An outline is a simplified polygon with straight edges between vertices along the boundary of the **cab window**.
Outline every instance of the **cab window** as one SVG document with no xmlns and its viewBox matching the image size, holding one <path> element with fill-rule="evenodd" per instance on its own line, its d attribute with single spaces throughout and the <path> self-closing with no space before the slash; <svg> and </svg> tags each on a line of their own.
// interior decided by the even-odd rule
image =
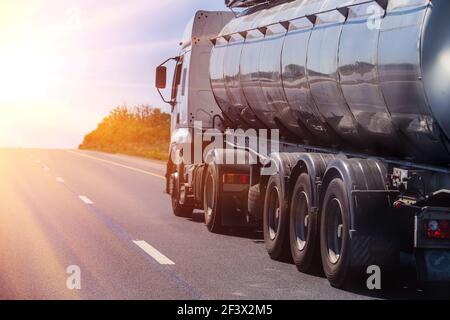
<svg viewBox="0 0 450 320">
<path fill-rule="evenodd" d="M 178 88 L 181 82 L 181 76 L 183 68 L 183 62 L 181 59 L 177 64 L 175 70 L 172 87 L 172 98 L 173 100 L 176 99 L 178 91 Z"/>
<path fill-rule="evenodd" d="M 187 68 L 185 68 L 183 69 L 182 82 L 182 88 L 181 95 L 184 96 L 185 96 L 186 92 L 186 88 L 187 72 Z"/>
</svg>

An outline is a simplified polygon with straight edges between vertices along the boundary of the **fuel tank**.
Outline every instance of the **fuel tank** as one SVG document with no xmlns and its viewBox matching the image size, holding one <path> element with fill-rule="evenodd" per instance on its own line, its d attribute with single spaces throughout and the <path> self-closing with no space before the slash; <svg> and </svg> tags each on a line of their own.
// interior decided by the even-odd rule
<svg viewBox="0 0 450 320">
<path fill-rule="evenodd" d="M 248 9 L 230 22 L 215 40 L 210 63 L 210 74 L 213 92 L 221 109 L 235 127 L 248 128 L 278 128 L 285 139 L 314 146 L 329 147 L 381 156 L 388 156 L 448 166 L 450 162 L 450 29 L 450 1 L 446 0 L 298 0 L 294 1 L 273 1 Z"/>
</svg>

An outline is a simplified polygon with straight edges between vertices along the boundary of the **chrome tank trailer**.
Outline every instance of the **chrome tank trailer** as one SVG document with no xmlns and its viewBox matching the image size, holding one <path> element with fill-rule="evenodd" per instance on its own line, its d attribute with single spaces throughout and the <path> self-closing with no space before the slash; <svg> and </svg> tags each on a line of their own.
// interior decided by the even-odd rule
<svg viewBox="0 0 450 320">
<path fill-rule="evenodd" d="M 404 159 L 448 166 L 450 159 L 450 0 L 380 0 L 376 1 L 350 0 L 298 0 L 277 4 L 261 4 L 248 9 L 231 21 L 213 41 L 214 45 L 210 63 L 211 86 L 217 102 L 231 126 L 243 128 L 279 128 L 285 139 L 302 144 Z"/>
</svg>

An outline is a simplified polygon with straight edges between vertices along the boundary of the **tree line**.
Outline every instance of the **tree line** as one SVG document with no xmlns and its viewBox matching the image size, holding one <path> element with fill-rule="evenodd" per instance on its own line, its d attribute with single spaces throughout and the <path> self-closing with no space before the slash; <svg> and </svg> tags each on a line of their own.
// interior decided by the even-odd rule
<svg viewBox="0 0 450 320">
<path fill-rule="evenodd" d="M 161 111 L 159 108 L 152 108 L 151 106 L 143 105 L 132 108 L 125 106 L 121 106 L 117 107 L 98 125 L 97 129 L 85 136 L 84 140 L 79 148 L 86 150 L 94 150 L 111 153 L 120 153 L 162 160 L 166 160 L 170 141 L 170 115 Z"/>
</svg>

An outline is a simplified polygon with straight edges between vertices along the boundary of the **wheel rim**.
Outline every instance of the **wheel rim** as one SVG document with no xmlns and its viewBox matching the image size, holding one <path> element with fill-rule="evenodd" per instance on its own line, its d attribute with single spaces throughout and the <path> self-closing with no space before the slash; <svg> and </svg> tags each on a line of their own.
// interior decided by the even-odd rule
<svg viewBox="0 0 450 320">
<path fill-rule="evenodd" d="M 295 206 L 294 216 L 295 222 L 296 246 L 299 251 L 303 251 L 306 246 L 307 242 L 308 231 L 309 223 L 309 218 L 310 218 L 308 210 L 309 206 L 308 198 L 305 192 L 303 190 L 298 196 L 297 202 L 297 206 Z"/>
<path fill-rule="evenodd" d="M 214 196 L 213 187 L 214 189 L 213 179 L 211 175 L 208 175 L 208 176 L 205 189 L 206 190 L 205 195 L 206 208 L 205 212 L 208 217 L 211 217 L 212 215 L 214 203 Z"/>
<path fill-rule="evenodd" d="M 178 204 L 178 200 L 173 196 L 172 197 L 172 206 L 175 210 L 177 208 Z"/>
<path fill-rule="evenodd" d="M 279 197 L 277 188 L 273 188 L 270 193 L 268 211 L 268 227 L 269 235 L 271 240 L 275 240 L 277 236 L 278 232 L 280 217 L 281 212 L 280 205 Z"/>
<path fill-rule="evenodd" d="M 341 256 L 343 235 L 344 235 L 343 224 L 343 214 L 342 205 L 338 198 L 333 198 L 329 203 L 327 207 L 327 220 L 328 218 L 327 227 L 327 241 L 328 257 L 331 263 L 336 264 L 339 262 Z"/>
</svg>

